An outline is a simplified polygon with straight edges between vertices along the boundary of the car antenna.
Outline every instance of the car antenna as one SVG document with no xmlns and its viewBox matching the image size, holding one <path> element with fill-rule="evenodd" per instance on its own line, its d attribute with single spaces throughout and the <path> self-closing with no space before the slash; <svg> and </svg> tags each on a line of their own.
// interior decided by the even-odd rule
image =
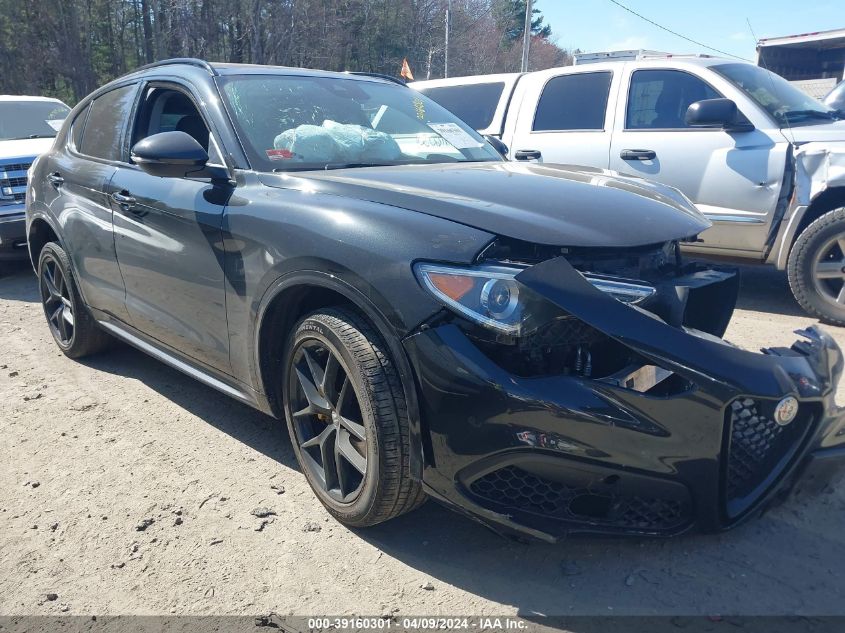
<svg viewBox="0 0 845 633">
<path fill-rule="evenodd" d="M 771 71 L 767 67 L 763 54 L 762 56 L 758 50 L 758 65 L 761 65 L 769 74 L 769 79 L 771 83 L 773 92 L 779 97 L 777 89 L 771 75 Z M 788 116 L 784 116 L 784 121 L 786 124 L 793 146 L 796 144 L 795 137 Z M 755 42 L 759 42 L 750 21 L 750 18 L 746 17 L 746 21 L 749 29 Z"/>
</svg>

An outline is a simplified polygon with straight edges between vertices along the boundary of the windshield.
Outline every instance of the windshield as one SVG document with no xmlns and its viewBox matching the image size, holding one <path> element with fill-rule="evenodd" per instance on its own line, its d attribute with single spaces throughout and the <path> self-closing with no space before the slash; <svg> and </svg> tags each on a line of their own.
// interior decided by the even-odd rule
<svg viewBox="0 0 845 633">
<path fill-rule="evenodd" d="M 822 123 L 838 118 L 837 113 L 806 94 L 776 74 L 754 65 L 739 63 L 711 66 L 712 70 L 720 74 L 744 92 L 771 115 L 781 127 Z"/>
<path fill-rule="evenodd" d="M 417 92 L 398 85 L 350 78 L 273 75 L 223 77 L 219 80 L 226 105 L 254 168 L 263 171 L 285 171 L 382 165 L 493 161 L 501 160 L 499 154 L 475 131 L 439 105 Z"/>
<path fill-rule="evenodd" d="M 53 101 L 0 101 L 0 140 L 55 137 L 70 110 L 66 105 Z"/>
<path fill-rule="evenodd" d="M 832 109 L 845 111 L 845 81 L 838 84 L 824 99 L 824 104 Z"/>
<path fill-rule="evenodd" d="M 420 91 L 456 115 L 476 130 L 481 130 L 491 125 L 504 88 L 504 82 L 494 82 L 426 88 L 421 88 Z"/>
</svg>

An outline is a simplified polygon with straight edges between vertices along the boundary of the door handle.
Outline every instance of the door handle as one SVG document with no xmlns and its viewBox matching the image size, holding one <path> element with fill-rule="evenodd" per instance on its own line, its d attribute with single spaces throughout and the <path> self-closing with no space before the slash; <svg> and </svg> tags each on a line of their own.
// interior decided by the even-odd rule
<svg viewBox="0 0 845 633">
<path fill-rule="evenodd" d="M 628 161 L 633 160 L 644 161 L 656 159 L 657 155 L 655 151 L 651 150 L 635 149 L 625 149 L 620 152 L 620 159 Z"/>
<path fill-rule="evenodd" d="M 64 183 L 64 179 L 58 172 L 54 172 L 47 175 L 47 179 L 53 186 L 57 188 Z"/>
<path fill-rule="evenodd" d="M 112 200 L 119 204 L 122 209 L 127 211 L 131 210 L 137 202 L 135 198 L 130 195 L 125 191 L 112 193 L 111 196 Z"/>
<path fill-rule="evenodd" d="M 537 150 L 517 150 L 514 155 L 515 159 L 520 161 L 535 160 L 540 160 L 542 156 L 541 151 Z"/>
</svg>

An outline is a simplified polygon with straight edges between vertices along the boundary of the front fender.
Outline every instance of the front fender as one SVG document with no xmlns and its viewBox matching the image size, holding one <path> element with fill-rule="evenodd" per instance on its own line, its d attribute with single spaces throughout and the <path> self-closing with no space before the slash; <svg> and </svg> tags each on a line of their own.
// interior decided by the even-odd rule
<svg viewBox="0 0 845 633">
<path fill-rule="evenodd" d="M 283 274 L 272 283 L 257 304 L 252 335 L 254 353 L 251 359 L 251 372 L 255 383 L 263 395 L 268 393 L 261 370 L 261 332 L 270 305 L 285 292 L 304 287 L 317 287 L 333 291 L 343 296 L 364 314 L 379 333 L 389 351 L 401 380 L 408 413 L 410 456 L 410 476 L 421 481 L 424 462 L 424 448 L 420 415 L 414 376 L 404 348 L 401 344 L 395 329 L 385 315 L 384 308 L 388 307 L 383 297 L 372 288 L 364 292 L 359 277 L 356 284 L 344 279 L 340 275 L 327 273 L 320 270 L 299 269 Z M 350 271 L 345 271 L 354 279 L 358 278 Z"/>
</svg>

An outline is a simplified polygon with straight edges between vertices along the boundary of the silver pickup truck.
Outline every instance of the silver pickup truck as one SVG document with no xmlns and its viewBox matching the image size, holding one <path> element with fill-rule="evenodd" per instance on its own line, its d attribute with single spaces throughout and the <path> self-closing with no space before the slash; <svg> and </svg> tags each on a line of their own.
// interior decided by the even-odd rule
<svg viewBox="0 0 845 633">
<path fill-rule="evenodd" d="M 748 262 L 768 263 L 787 271 L 793 294 L 806 311 L 831 323 L 845 325 L 845 124 L 843 112 L 830 109 L 799 91 L 782 78 L 752 64 L 704 56 L 661 55 L 626 61 L 605 61 L 522 74 L 492 75 L 417 82 L 410 85 L 451 110 L 482 133 L 501 139 L 511 160 L 584 165 L 637 175 L 677 187 L 714 223 L 688 251 L 703 255 L 738 258 Z"/>
</svg>

